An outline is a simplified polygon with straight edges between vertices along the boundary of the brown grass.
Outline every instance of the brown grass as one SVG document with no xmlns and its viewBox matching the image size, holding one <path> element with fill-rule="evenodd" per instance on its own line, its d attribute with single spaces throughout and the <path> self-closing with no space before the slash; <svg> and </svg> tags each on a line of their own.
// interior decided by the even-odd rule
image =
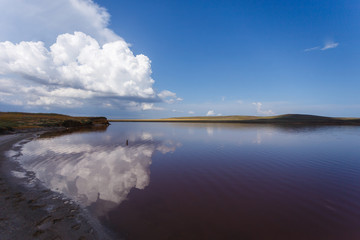
<svg viewBox="0 0 360 240">
<path fill-rule="evenodd" d="M 41 113 L 34 113 L 12 112 L 0 112 L 0 132 L 2 131 L 18 129 L 34 128 L 49 127 L 57 127 L 69 125 L 70 126 L 75 125 L 79 126 L 99 124 L 107 124 L 107 119 L 103 117 L 75 117 L 64 115 L 51 113 L 47 114 Z"/>
</svg>

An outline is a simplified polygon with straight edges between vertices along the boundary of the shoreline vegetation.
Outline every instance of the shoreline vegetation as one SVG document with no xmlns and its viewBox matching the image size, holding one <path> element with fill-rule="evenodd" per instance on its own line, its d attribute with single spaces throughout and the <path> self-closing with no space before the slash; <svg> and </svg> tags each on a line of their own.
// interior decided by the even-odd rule
<svg viewBox="0 0 360 240">
<path fill-rule="evenodd" d="M 178 117 L 174 118 L 154 119 L 109 119 L 108 122 L 175 122 L 182 123 L 180 122 L 197 123 L 231 123 L 254 124 L 263 124 L 286 125 L 304 125 L 302 126 L 311 125 L 351 125 L 360 126 L 360 118 L 340 118 L 320 116 L 315 115 L 299 114 L 288 114 L 282 115 L 263 117 L 253 116 L 240 116 L 236 115 L 232 116 L 222 116 L 200 117 Z"/>
<path fill-rule="evenodd" d="M 108 121 L 105 117 L 74 117 L 66 115 L 51 113 L 35 113 L 13 112 L 0 112 L 0 134 L 5 134 L 21 132 L 37 131 L 41 130 L 60 129 L 90 128 L 95 127 L 102 127 L 110 125 Z"/>
</svg>

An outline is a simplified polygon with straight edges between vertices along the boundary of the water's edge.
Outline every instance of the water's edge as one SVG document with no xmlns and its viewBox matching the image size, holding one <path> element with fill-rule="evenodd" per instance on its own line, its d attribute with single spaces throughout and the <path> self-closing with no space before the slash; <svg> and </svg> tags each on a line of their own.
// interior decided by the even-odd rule
<svg viewBox="0 0 360 240">
<path fill-rule="evenodd" d="M 112 233 L 103 227 L 96 218 L 92 217 L 88 211 L 84 209 L 76 202 L 60 193 L 54 192 L 44 186 L 39 179 L 36 178 L 34 173 L 30 171 L 26 171 L 20 164 L 12 159 L 21 155 L 21 151 L 24 144 L 36 139 L 42 134 L 47 133 L 51 133 L 51 131 L 39 131 L 28 133 L 19 133 L 8 135 L 0 135 L 0 142 L 1 144 L 0 151 L 0 235 L 6 239 L 29 239 L 34 238 L 39 239 L 54 238 L 59 237 L 62 239 L 113 239 Z M 7 156 L 10 150 L 12 157 Z"/>
</svg>

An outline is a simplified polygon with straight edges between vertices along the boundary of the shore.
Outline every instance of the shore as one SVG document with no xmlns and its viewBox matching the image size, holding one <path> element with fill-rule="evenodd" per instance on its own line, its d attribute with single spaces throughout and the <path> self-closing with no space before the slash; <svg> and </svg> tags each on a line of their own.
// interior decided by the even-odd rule
<svg viewBox="0 0 360 240">
<path fill-rule="evenodd" d="M 110 235 L 86 210 L 81 208 L 77 203 L 59 193 L 53 192 L 42 185 L 32 172 L 26 171 L 15 161 L 11 161 L 5 153 L 10 150 L 19 153 L 22 145 L 36 138 L 41 134 L 48 131 L 43 130 L 30 131 L 4 135 L 0 135 L 0 233 L 1 239 L 88 239 L 113 239 Z"/>
</svg>

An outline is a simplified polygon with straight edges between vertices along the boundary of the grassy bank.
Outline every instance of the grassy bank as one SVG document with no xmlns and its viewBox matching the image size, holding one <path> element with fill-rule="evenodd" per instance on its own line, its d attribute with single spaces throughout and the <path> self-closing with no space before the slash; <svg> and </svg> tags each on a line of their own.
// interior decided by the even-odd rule
<svg viewBox="0 0 360 240">
<path fill-rule="evenodd" d="M 111 122 L 188 122 L 221 123 L 242 123 L 265 124 L 272 124 L 295 125 L 360 125 L 360 118 L 338 118 L 319 116 L 314 115 L 296 114 L 285 114 L 287 115 L 282 115 L 266 117 L 250 116 L 225 116 L 203 117 L 180 117 L 176 118 L 156 119 L 114 119 L 108 120 Z"/>
<path fill-rule="evenodd" d="M 37 113 L 9 112 L 0 112 L 0 133 L 1 133 L 23 129 L 37 128 L 52 127 L 78 127 L 100 125 L 108 125 L 108 120 L 104 117 L 74 117 L 65 115 L 57 114 L 49 113 L 51 114 Z"/>
</svg>

